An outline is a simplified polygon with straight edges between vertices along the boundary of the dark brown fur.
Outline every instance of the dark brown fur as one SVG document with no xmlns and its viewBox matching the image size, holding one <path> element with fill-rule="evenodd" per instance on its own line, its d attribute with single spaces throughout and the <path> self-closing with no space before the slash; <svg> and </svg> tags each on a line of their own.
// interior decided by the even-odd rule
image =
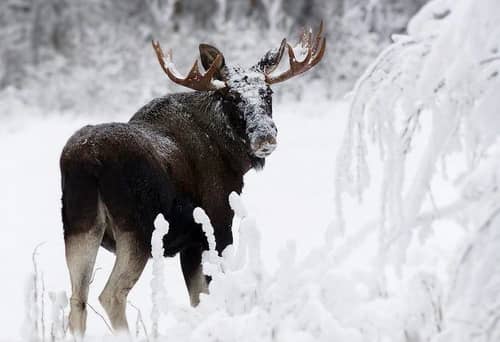
<svg viewBox="0 0 500 342">
<path fill-rule="evenodd" d="M 223 96 L 218 94 L 193 92 L 166 96 L 152 101 L 136 113 L 128 123 L 114 123 L 83 127 L 70 138 L 63 151 L 60 162 L 62 177 L 63 199 L 63 219 L 65 235 L 78 233 L 92 226 L 89 222 L 95 220 L 99 194 L 108 211 L 110 220 L 120 229 L 134 231 L 144 247 L 149 249 L 154 220 L 161 212 L 170 224 L 170 233 L 164 238 L 166 255 L 173 255 L 191 246 L 206 248 L 206 243 L 200 229 L 193 221 L 192 210 L 197 206 L 204 208 L 214 225 L 218 251 L 222 250 L 232 241 L 230 230 L 233 215 L 227 199 L 231 191 L 241 192 L 243 185 L 243 175 L 250 169 L 255 158 L 248 153 L 248 147 L 243 138 L 234 131 L 226 129 L 232 125 L 228 117 L 237 115 L 222 111 Z M 102 246 L 113 251 L 114 242 L 107 229 Z"/>
</svg>

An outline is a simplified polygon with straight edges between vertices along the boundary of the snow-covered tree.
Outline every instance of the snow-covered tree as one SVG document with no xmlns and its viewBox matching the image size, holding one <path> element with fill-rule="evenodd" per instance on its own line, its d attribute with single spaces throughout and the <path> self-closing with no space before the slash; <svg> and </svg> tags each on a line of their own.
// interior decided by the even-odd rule
<svg viewBox="0 0 500 342">
<path fill-rule="evenodd" d="M 63 0 L 9 0 L 0 2 L 0 91 L 10 86 L 19 87 L 18 97 L 34 106 L 58 111 L 76 107 L 87 113 L 98 112 L 105 108 L 122 106 L 117 102 L 134 99 L 136 107 L 155 92 L 160 79 L 153 70 L 157 70 L 149 45 L 152 38 L 163 40 L 174 50 L 178 60 L 186 61 L 185 68 L 196 55 L 196 46 L 201 41 L 211 42 L 220 47 L 230 59 L 243 64 L 254 63 L 266 50 L 276 46 L 284 36 L 293 42 L 304 27 L 317 26 L 323 18 L 328 38 L 326 57 L 320 65 L 305 78 L 322 83 L 328 94 L 341 95 L 354 81 L 372 59 L 388 42 L 388 32 L 401 31 L 409 18 L 418 8 L 413 1 L 400 2 L 364 0 L 356 1 L 336 0 L 332 1 L 242 0 L 235 1 L 219 0 L 150 0 L 146 1 L 130 0 L 71 1 Z M 297 83 L 283 86 L 298 97 L 303 91 Z M 127 94 L 124 96 L 109 96 L 111 93 Z M 91 102 L 99 104 L 99 108 L 92 108 Z M 326 71 L 330 77 L 321 77 Z M 261 48 L 256 50 L 256 41 Z"/>
<path fill-rule="evenodd" d="M 447 288 L 447 300 L 443 319 L 446 332 L 448 340 L 471 341 L 473 337 L 481 341 L 497 340 L 500 332 L 498 305 L 500 289 L 496 266 L 500 253 L 493 246 L 498 239 L 499 219 L 499 203 L 498 150 L 500 142 L 500 97 L 500 3 L 493 0 L 463 0 L 457 1 L 435 0 L 425 6 L 408 24 L 408 35 L 394 36 L 394 43 L 384 50 L 358 81 L 352 93 L 348 125 L 343 145 L 339 153 L 336 179 L 339 222 L 343 222 L 342 205 L 345 192 L 360 198 L 370 185 L 374 167 L 372 157 L 377 149 L 382 165 L 379 202 L 380 214 L 377 231 L 380 273 L 386 275 L 386 266 L 391 265 L 400 273 L 405 264 L 408 249 L 412 241 L 427 235 L 431 225 L 435 220 L 452 219 L 465 228 L 469 237 L 465 243 L 464 251 L 457 262 L 456 275 Z M 441 200 L 435 188 L 442 189 L 446 185 L 458 192 L 454 202 Z"/>
</svg>

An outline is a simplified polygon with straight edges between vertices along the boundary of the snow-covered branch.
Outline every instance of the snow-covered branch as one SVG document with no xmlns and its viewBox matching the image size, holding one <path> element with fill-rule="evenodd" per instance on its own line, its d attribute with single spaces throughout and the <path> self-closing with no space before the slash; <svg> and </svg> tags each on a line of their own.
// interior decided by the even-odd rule
<svg viewBox="0 0 500 342">
<path fill-rule="evenodd" d="M 500 89 L 498 52 L 500 48 L 500 3 L 492 0 L 435 0 L 427 4 L 408 24 L 408 36 L 395 36 L 393 44 L 384 50 L 358 81 L 350 98 L 350 110 L 345 137 L 337 158 L 336 184 L 337 214 L 339 222 L 345 227 L 348 219 L 343 216 L 343 203 L 346 194 L 362 199 L 364 194 L 374 188 L 371 179 L 378 179 L 373 160 L 377 150 L 381 167 L 381 183 L 379 187 L 379 218 L 369 228 L 378 235 L 378 262 L 383 278 L 387 273 L 386 266 L 392 265 L 399 274 L 405 264 L 408 251 L 416 239 L 415 230 L 417 226 L 427 230 L 438 220 L 449 219 L 468 230 L 471 240 L 465 243 L 464 256 L 454 270 L 460 275 L 456 279 L 453 291 L 447 286 L 448 299 L 456 308 L 443 304 L 444 312 L 434 310 L 440 317 L 436 334 L 450 335 L 443 327 L 457 320 L 476 322 L 490 322 L 471 328 L 464 325 L 452 340 L 468 341 L 474 336 L 484 336 L 484 341 L 493 341 L 500 333 L 498 316 L 488 304 L 489 311 L 467 307 L 473 303 L 497 303 L 500 286 L 492 272 L 471 265 L 490 264 L 500 257 L 500 253 L 490 248 L 489 243 L 497 238 L 493 230 L 498 205 L 500 184 L 499 170 L 500 118 L 498 114 Z M 454 196 L 435 200 L 436 189 L 453 189 Z M 474 287 L 488 284 L 489 293 Z M 481 219 L 485 217 L 489 217 L 485 226 Z M 349 236 L 361 236 L 357 232 Z M 467 316 L 463 312 L 475 312 Z M 441 177 L 439 171 L 447 176 Z"/>
</svg>

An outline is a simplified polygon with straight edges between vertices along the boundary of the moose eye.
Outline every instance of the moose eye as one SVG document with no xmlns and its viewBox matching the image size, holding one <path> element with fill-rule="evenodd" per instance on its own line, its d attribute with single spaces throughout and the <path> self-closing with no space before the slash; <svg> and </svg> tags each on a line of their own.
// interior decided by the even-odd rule
<svg viewBox="0 0 500 342">
<path fill-rule="evenodd" d="M 266 89 L 259 89 L 259 95 L 262 96 L 270 96 L 274 93 L 273 92 L 270 88 Z"/>
<path fill-rule="evenodd" d="M 240 95 L 236 92 L 228 92 L 229 99 L 232 101 L 239 101 L 240 99 Z"/>
</svg>

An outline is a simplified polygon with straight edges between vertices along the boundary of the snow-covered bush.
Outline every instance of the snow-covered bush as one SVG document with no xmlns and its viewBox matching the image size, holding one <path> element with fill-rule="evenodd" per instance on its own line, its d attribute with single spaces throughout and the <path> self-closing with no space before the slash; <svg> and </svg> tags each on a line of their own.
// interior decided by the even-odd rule
<svg viewBox="0 0 500 342">
<path fill-rule="evenodd" d="M 255 222 L 248 214 L 239 196 L 233 193 L 229 200 L 236 217 L 234 226 L 235 244 L 227 247 L 220 257 L 216 252 L 212 226 L 208 217 L 199 207 L 195 210 L 194 217 L 203 227 L 211 248 L 203 254 L 203 271 L 212 277 L 208 295 L 202 295 L 199 306 L 195 309 L 169 304 L 173 321 L 161 327 L 159 338 L 187 341 L 350 341 L 371 341 L 375 338 L 387 341 L 410 341 L 427 340 L 442 330 L 443 289 L 440 279 L 432 273 L 414 272 L 403 279 L 397 292 L 391 293 L 381 293 L 377 271 L 360 265 L 345 268 L 341 256 L 343 242 L 336 237 L 333 225 L 326 233 L 324 245 L 312 250 L 306 258 L 299 260 L 296 255 L 295 242 L 289 242 L 279 253 L 280 264 L 275 272 L 269 273 L 262 265 L 260 246 L 260 235 Z"/>
<path fill-rule="evenodd" d="M 25 285 L 25 316 L 22 329 L 22 335 L 25 340 L 31 342 L 36 342 L 40 339 L 45 339 L 45 315 L 44 311 L 45 307 L 45 286 L 42 272 L 39 269 L 37 257 L 38 257 L 38 249 L 43 244 L 39 244 L 34 249 L 32 255 L 33 270 L 27 277 Z"/>
<path fill-rule="evenodd" d="M 66 336 L 66 325 L 67 327 L 65 310 L 68 305 L 68 299 L 66 294 L 63 290 L 58 292 L 50 292 L 49 297 L 51 304 L 51 327 L 50 331 L 51 341 L 56 341 L 62 339 Z"/>
<path fill-rule="evenodd" d="M 151 281 L 152 299 L 153 306 L 151 314 L 152 324 L 152 334 L 155 340 L 158 336 L 160 315 L 166 313 L 169 308 L 166 289 L 165 287 L 164 260 L 164 255 L 163 238 L 168 232 L 170 226 L 160 213 L 155 220 L 154 224 L 155 228 L 152 235 L 151 242 L 151 253 L 153 261 L 153 276 Z"/>
<path fill-rule="evenodd" d="M 445 286 L 446 304 L 442 310 L 440 328 L 445 340 L 471 341 L 472 336 L 482 341 L 493 341 L 500 331 L 496 324 L 500 316 L 492 308 L 500 298 L 500 286 L 492 268 L 476 267 L 483 262 L 493 266 L 500 255 L 489 243 L 497 240 L 499 200 L 498 162 L 498 148 L 500 144 L 500 97 L 500 3 L 493 0 L 472 1 L 468 0 L 453 1 L 437 0 L 426 5 L 408 24 L 408 36 L 394 36 L 395 42 L 384 51 L 358 81 L 352 94 L 348 125 L 343 145 L 338 155 L 336 180 L 337 192 L 337 214 L 340 224 L 344 224 L 342 205 L 346 192 L 360 199 L 378 176 L 373 157 L 377 149 L 382 162 L 379 204 L 380 219 L 373 227 L 378 236 L 377 264 L 384 278 L 381 283 L 386 288 L 387 265 L 394 266 L 397 273 L 402 274 L 411 245 L 420 238 L 423 244 L 433 230 L 429 226 L 436 220 L 449 218 L 467 229 L 468 237 L 463 255 L 454 271 L 457 275 L 440 286 Z M 450 339 L 447 329 L 453 330 L 454 338 Z M 439 196 L 440 192 L 447 192 L 444 199 Z M 488 291 L 479 290 L 487 284 Z M 454 302 L 453 311 L 448 307 Z M 482 170 L 479 177 L 473 175 Z"/>
</svg>

